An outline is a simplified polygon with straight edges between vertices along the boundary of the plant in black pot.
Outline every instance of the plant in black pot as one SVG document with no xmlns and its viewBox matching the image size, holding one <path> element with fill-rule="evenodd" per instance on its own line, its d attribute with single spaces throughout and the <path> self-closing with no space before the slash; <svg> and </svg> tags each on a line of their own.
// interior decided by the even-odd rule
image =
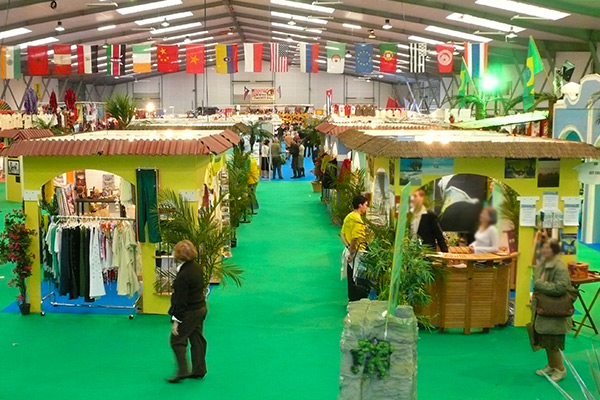
<svg viewBox="0 0 600 400">
<path fill-rule="evenodd" d="M 30 251 L 30 246 L 36 231 L 26 228 L 26 215 L 20 210 L 14 210 L 5 216 L 5 223 L 4 230 L 0 235 L 0 261 L 3 263 L 12 263 L 14 266 L 12 271 L 15 276 L 8 282 L 9 286 L 17 288 L 19 292 L 17 299 L 19 303 L 19 308 L 22 315 L 28 315 L 30 311 L 30 303 L 27 302 L 27 292 L 26 279 L 32 275 L 32 266 L 34 258 Z"/>
</svg>

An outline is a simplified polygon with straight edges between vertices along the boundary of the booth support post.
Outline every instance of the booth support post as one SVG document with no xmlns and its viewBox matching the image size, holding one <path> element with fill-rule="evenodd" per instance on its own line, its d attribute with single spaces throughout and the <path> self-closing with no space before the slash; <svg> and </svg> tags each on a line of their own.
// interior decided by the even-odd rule
<svg viewBox="0 0 600 400">
<path fill-rule="evenodd" d="M 37 313 L 41 312 L 41 298 L 42 272 L 40 251 L 39 244 L 39 237 L 40 233 L 39 222 L 39 206 L 37 201 L 25 201 L 24 204 L 25 208 L 24 211 L 26 215 L 26 227 L 35 231 L 35 236 L 29 251 L 35 256 L 32 268 L 32 275 L 26 280 L 28 296 L 31 307 L 31 312 Z"/>
</svg>

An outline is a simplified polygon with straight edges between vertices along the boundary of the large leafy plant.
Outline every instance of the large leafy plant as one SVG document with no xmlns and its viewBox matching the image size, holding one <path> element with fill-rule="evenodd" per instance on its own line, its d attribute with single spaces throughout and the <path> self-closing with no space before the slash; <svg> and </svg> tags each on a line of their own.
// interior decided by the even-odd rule
<svg viewBox="0 0 600 400">
<path fill-rule="evenodd" d="M 135 103 L 133 99 L 127 95 L 122 95 L 118 94 L 113 96 L 108 99 L 105 106 L 106 110 L 117 122 L 117 128 L 122 130 L 127 128 L 131 123 L 135 115 L 136 109 Z"/>
<path fill-rule="evenodd" d="M 327 118 L 317 119 L 319 118 L 308 118 L 299 130 L 299 135 L 306 145 L 318 146 L 321 144 L 322 134 L 315 128 Z"/>
<path fill-rule="evenodd" d="M 332 202 L 331 206 L 332 216 L 335 223 L 341 224 L 347 214 L 354 210 L 352 202 L 355 197 L 364 193 L 366 189 L 366 170 L 362 169 L 352 170 L 345 173 L 337 173 L 339 167 L 331 167 L 328 171 L 334 183 L 333 188 L 335 191 L 335 197 Z"/>
<path fill-rule="evenodd" d="M 500 185 L 502 196 L 502 200 L 499 207 L 500 216 L 505 220 L 509 221 L 510 224 L 515 233 L 515 242 L 518 243 L 518 235 L 520 216 L 520 202 L 518 199 L 519 196 L 517 192 L 509 186 L 503 183 L 494 180 L 494 184 Z"/>
<path fill-rule="evenodd" d="M 230 221 L 233 228 L 237 228 L 246 212 L 250 209 L 253 194 L 252 193 L 248 182 L 249 176 L 249 154 L 245 154 L 240 148 L 234 146 L 233 151 L 227 161 L 227 165 L 229 184 Z"/>
<path fill-rule="evenodd" d="M 249 136 L 250 148 L 253 149 L 254 145 L 257 141 L 261 142 L 266 139 L 269 139 L 273 137 L 272 133 L 263 128 L 264 122 L 262 121 L 256 121 L 254 122 L 242 123 L 238 123 L 234 125 L 234 129 L 237 133 L 241 135 L 245 135 Z"/>
<path fill-rule="evenodd" d="M 205 208 L 198 210 L 173 190 L 162 190 L 159 195 L 160 230 L 162 239 L 165 244 L 173 246 L 182 240 L 190 240 L 198 250 L 197 263 L 203 267 L 204 281 L 207 289 L 212 277 L 221 280 L 226 283 L 228 279 L 240 287 L 242 270 L 234 264 L 224 259 L 223 250 L 229 243 L 231 236 L 230 228 L 222 224 L 217 214 L 218 207 L 220 206 L 221 200 Z"/>
</svg>

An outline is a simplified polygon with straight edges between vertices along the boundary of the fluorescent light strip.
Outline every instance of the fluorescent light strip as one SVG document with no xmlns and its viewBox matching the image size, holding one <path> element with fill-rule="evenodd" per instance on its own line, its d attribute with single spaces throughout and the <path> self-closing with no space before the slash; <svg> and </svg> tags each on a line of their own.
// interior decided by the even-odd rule
<svg viewBox="0 0 600 400">
<path fill-rule="evenodd" d="M 164 28 L 156 29 L 155 29 L 149 32 L 152 34 L 159 34 L 171 32 L 180 30 L 189 29 L 197 27 L 202 26 L 202 22 L 192 22 L 194 23 L 190 23 L 181 25 L 172 26 Z"/>
<path fill-rule="evenodd" d="M 197 43 L 214 39 L 213 35 L 209 37 L 201 38 L 188 41 L 189 42 L 185 42 L 185 41 L 177 43 L 177 45 L 182 45 L 194 43 Z"/>
<path fill-rule="evenodd" d="M 507 24 L 500 22 L 478 17 L 467 14 L 453 13 L 446 17 L 449 20 L 460 22 L 467 24 L 483 27 L 489 29 L 494 29 L 499 31 L 508 32 L 512 31 L 517 32 L 521 32 L 526 29 L 512 25 Z"/>
<path fill-rule="evenodd" d="M 272 34 L 283 35 L 287 35 L 293 37 L 304 39 L 308 39 L 317 40 L 319 39 L 316 37 L 311 37 L 303 35 L 301 35 L 293 33 L 289 33 L 277 31 L 272 31 Z"/>
<path fill-rule="evenodd" d="M 462 39 L 470 41 L 480 42 L 487 43 L 492 41 L 493 39 L 473 34 L 463 32 L 431 25 L 425 28 L 426 31 L 437 33 L 443 35 Z"/>
<path fill-rule="evenodd" d="M 195 36 L 207 34 L 209 32 L 207 31 L 198 31 L 200 32 L 196 32 L 187 34 L 183 34 L 165 38 L 164 41 L 178 40 L 178 39 Z"/>
<path fill-rule="evenodd" d="M 271 22 L 271 25 L 280 28 L 293 30 L 298 31 L 303 31 L 313 33 L 320 34 L 323 32 L 321 29 L 313 28 L 308 28 L 296 25 L 290 25 L 282 23 L 275 22 Z"/>
<path fill-rule="evenodd" d="M 98 31 L 104 31 L 114 29 L 116 28 L 116 25 L 108 25 L 104 26 L 97 28 Z"/>
<path fill-rule="evenodd" d="M 1 32 L 0 33 L 0 39 L 3 39 L 12 37 L 22 35 L 29 33 L 31 33 L 31 30 L 21 27 L 22 28 L 17 28 Z"/>
<path fill-rule="evenodd" d="M 122 15 L 132 14 L 147 11 L 183 4 L 182 0 L 163 0 L 156 2 L 145 4 L 121 8 L 117 8 L 115 11 Z"/>
<path fill-rule="evenodd" d="M 326 64 L 327 62 L 326 60 L 318 59 L 317 58 L 316 62 L 322 64 Z"/>
<path fill-rule="evenodd" d="M 59 39 L 52 37 L 49 37 L 41 39 L 32 41 L 20 44 L 19 46 L 22 50 L 29 46 L 43 45 L 46 44 L 54 43 L 59 41 Z"/>
<path fill-rule="evenodd" d="M 139 20 L 134 21 L 137 25 L 141 26 L 148 25 L 161 22 L 165 20 L 170 21 L 184 18 L 193 16 L 193 14 L 190 10 L 185 12 L 183 12 L 156 17 Z"/>
<path fill-rule="evenodd" d="M 359 25 L 351 24 L 347 23 L 343 23 L 342 26 L 347 28 L 352 29 L 359 30 L 363 28 Z"/>
<path fill-rule="evenodd" d="M 308 43 L 306 42 L 293 39 L 284 38 L 273 36 L 272 39 L 275 40 L 287 42 L 300 43 Z"/>
<path fill-rule="evenodd" d="M 270 0 L 271 4 L 274 4 L 299 9 L 332 14 L 335 10 L 334 8 L 315 5 L 304 3 L 287 0 Z"/>
<path fill-rule="evenodd" d="M 438 40 L 426 38 L 419 36 L 412 35 L 408 37 L 409 42 L 410 41 L 414 41 L 431 44 L 433 45 L 438 44 L 444 44 L 446 43 Z M 460 45 L 454 44 L 455 49 L 462 50 L 464 50 L 464 46 Z"/>
<path fill-rule="evenodd" d="M 569 16 L 570 14 L 547 8 L 532 5 L 520 2 L 509 0 L 476 0 L 476 4 L 514 12 L 518 14 L 524 14 L 540 18 L 551 20 L 558 20 Z"/>
<path fill-rule="evenodd" d="M 271 16 L 282 18 L 288 20 L 292 19 L 296 21 L 310 22 L 311 23 L 325 25 L 329 21 L 322 19 L 310 18 L 303 16 L 295 15 L 273 11 L 271 11 Z"/>
</svg>

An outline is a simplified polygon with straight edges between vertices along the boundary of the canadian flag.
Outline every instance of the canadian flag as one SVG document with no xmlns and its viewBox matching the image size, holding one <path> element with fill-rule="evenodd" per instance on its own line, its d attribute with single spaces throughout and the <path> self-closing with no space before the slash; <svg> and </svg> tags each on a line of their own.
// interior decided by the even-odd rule
<svg viewBox="0 0 600 400">
<path fill-rule="evenodd" d="M 71 45 L 65 44 L 59 44 L 53 46 L 54 56 L 54 69 L 56 74 L 67 75 L 71 73 Z"/>
</svg>

